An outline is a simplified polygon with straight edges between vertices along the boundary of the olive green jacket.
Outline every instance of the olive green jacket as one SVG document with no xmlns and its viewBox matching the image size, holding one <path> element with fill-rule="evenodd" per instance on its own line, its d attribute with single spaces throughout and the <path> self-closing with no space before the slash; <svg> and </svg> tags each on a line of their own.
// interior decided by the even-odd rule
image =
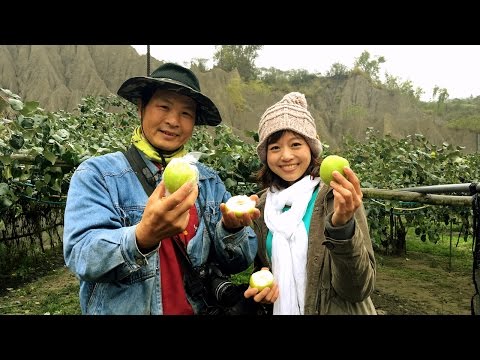
<svg viewBox="0 0 480 360">
<path fill-rule="evenodd" d="M 314 207 L 309 231 L 308 242 L 305 306 L 304 315 L 345 314 L 377 314 L 370 297 L 374 289 L 376 274 L 376 264 L 368 228 L 365 210 L 363 206 L 356 211 L 354 218 L 354 234 L 352 238 L 340 240 L 325 236 L 325 228 L 327 216 L 333 214 L 333 194 L 332 189 L 322 183 Z M 262 216 L 253 222 L 253 226 L 259 242 L 258 249 L 254 264 L 256 271 L 265 266 L 272 268 L 266 252 L 266 240 L 268 232 L 264 219 L 264 209 L 267 191 L 265 190 L 258 194 L 260 198 L 258 206 Z"/>
</svg>

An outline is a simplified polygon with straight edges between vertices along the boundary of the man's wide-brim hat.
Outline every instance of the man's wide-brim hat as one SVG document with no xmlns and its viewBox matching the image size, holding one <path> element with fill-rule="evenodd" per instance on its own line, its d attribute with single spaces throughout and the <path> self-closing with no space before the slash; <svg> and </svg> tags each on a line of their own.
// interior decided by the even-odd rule
<svg viewBox="0 0 480 360">
<path fill-rule="evenodd" d="M 206 125 L 215 126 L 220 124 L 222 120 L 219 111 L 213 102 L 208 97 L 201 93 L 199 82 L 194 73 L 190 70 L 179 65 L 171 63 L 165 63 L 152 72 L 150 76 L 141 76 L 133 77 L 127 80 L 122 84 L 117 93 L 122 97 L 136 105 L 138 104 L 138 100 L 142 98 L 142 94 L 147 90 L 158 89 L 158 88 L 176 92 L 189 97 L 196 101 L 197 105 L 195 125 Z"/>
</svg>

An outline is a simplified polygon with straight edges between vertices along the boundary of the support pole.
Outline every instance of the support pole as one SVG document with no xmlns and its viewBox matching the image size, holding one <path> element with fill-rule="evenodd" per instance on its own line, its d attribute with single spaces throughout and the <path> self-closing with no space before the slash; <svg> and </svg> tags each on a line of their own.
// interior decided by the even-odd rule
<svg viewBox="0 0 480 360">
<path fill-rule="evenodd" d="M 147 76 L 151 75 L 150 74 L 150 45 L 147 45 Z"/>
<path fill-rule="evenodd" d="M 435 205 L 456 206 L 464 206 L 471 207 L 472 203 L 472 196 L 437 195 L 429 194 L 425 194 L 417 192 L 398 190 L 377 189 L 371 188 L 361 188 L 362 192 L 365 198 L 375 199 L 394 200 L 408 202 L 415 202 Z"/>
</svg>

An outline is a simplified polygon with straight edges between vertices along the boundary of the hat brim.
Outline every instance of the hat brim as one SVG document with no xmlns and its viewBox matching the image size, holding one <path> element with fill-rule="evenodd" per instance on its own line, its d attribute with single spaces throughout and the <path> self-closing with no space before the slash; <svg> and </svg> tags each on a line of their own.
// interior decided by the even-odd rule
<svg viewBox="0 0 480 360">
<path fill-rule="evenodd" d="M 143 93 L 146 88 L 152 87 L 177 92 L 183 95 L 189 96 L 197 102 L 197 111 L 195 125 L 205 125 L 214 126 L 219 125 L 222 121 L 219 111 L 213 102 L 206 96 L 192 88 L 180 82 L 166 78 L 140 77 L 134 77 L 127 80 L 122 84 L 117 93 L 122 97 L 136 105 L 138 100 L 141 99 Z"/>
</svg>

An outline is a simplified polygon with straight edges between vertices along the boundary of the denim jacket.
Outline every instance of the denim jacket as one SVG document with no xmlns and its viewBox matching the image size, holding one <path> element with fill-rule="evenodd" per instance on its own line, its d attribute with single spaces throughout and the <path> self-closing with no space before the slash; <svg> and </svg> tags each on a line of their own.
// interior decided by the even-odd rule
<svg viewBox="0 0 480 360">
<path fill-rule="evenodd" d="M 64 217 L 64 228 L 63 243 L 66 265 L 80 279 L 80 305 L 83 314 L 163 314 L 158 248 L 147 254 L 142 254 L 137 247 L 135 235 L 136 224 L 140 222 L 148 197 L 123 152 L 116 153 L 91 158 L 81 163 L 73 175 L 70 183 Z M 257 237 L 249 226 L 235 233 L 231 233 L 223 228 L 221 221 L 220 203 L 227 201 L 231 196 L 216 172 L 201 163 L 197 163 L 199 174 L 199 195 L 195 204 L 199 218 L 199 226 L 195 235 L 188 243 L 187 252 L 193 265 L 198 266 L 206 262 L 210 249 L 215 252 L 213 256 L 225 273 L 238 273 L 248 268 L 252 262 L 257 251 Z M 189 298 L 195 313 L 199 313 L 204 305 Z M 155 165 L 144 157 L 147 165 L 154 175 L 158 170 Z M 207 226 L 213 238 L 212 248 Z"/>
</svg>

